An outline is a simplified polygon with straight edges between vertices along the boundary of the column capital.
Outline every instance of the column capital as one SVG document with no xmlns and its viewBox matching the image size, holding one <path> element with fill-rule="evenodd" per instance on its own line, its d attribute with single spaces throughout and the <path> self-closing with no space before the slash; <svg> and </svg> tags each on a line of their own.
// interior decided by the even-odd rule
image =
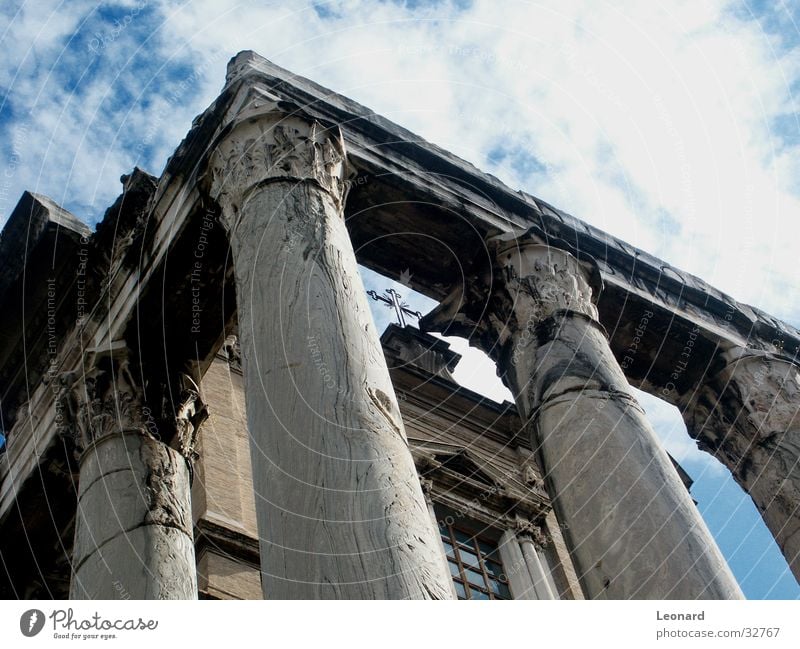
<svg viewBox="0 0 800 649">
<path fill-rule="evenodd" d="M 176 405 L 174 418 L 175 432 L 170 446 L 179 452 L 187 461 L 191 468 L 199 456 L 196 450 L 197 439 L 200 427 L 209 416 L 208 409 L 201 396 L 199 387 L 189 375 L 181 374 L 179 378 L 180 389 Z"/>
<path fill-rule="evenodd" d="M 749 493 L 785 556 L 794 575 L 800 579 L 800 517 L 797 512 L 797 504 L 800 499 L 800 480 L 797 469 L 800 459 L 800 364 L 765 351 L 741 347 L 733 347 L 719 352 L 713 366 L 715 370 L 693 392 L 682 411 L 689 433 L 697 439 L 700 448 L 711 453 L 730 469 L 735 480 Z"/>
<path fill-rule="evenodd" d="M 721 448 L 729 448 L 735 440 L 741 447 L 735 462 L 741 464 L 743 457 L 775 437 L 800 428 L 800 365 L 767 352 L 739 347 L 735 347 L 720 352 L 718 356 L 718 370 L 707 377 L 694 393 L 684 409 L 684 416 L 691 432 L 700 438 L 707 451 L 720 455 Z M 737 437 L 733 436 L 734 432 L 742 434 Z"/>
<path fill-rule="evenodd" d="M 212 145 L 205 175 L 209 195 L 221 205 L 225 227 L 232 227 L 251 191 L 264 183 L 277 180 L 285 180 L 297 182 L 310 181 L 327 191 L 341 210 L 348 189 L 345 177 L 346 159 L 344 141 L 337 125 L 325 125 L 303 113 L 299 108 L 274 100 L 261 98 L 253 100 L 235 116 Z"/>
<path fill-rule="evenodd" d="M 525 231 L 516 231 L 488 237 L 486 241 L 487 252 L 479 266 L 472 268 L 466 283 L 455 288 L 438 307 L 425 316 L 420 322 L 420 329 L 465 336 L 496 360 L 501 360 L 512 347 L 526 346 L 537 338 L 537 327 L 560 317 L 579 316 L 598 324 L 595 302 L 602 288 L 602 281 L 595 260 L 562 240 L 548 235 L 537 225 Z"/>
<path fill-rule="evenodd" d="M 511 522 L 511 527 L 519 538 L 530 540 L 537 548 L 541 549 L 546 547 L 550 543 L 550 539 L 543 529 L 542 526 L 520 515 L 516 515 Z"/>
<path fill-rule="evenodd" d="M 433 503 L 432 497 L 433 495 L 434 485 L 434 481 L 430 478 L 420 476 L 419 479 L 420 484 L 425 501 L 430 507 Z"/>
<path fill-rule="evenodd" d="M 228 362 L 230 368 L 239 372 L 242 372 L 242 364 L 241 347 L 238 336 L 235 333 L 227 336 L 223 344 L 223 350 Z"/>
<path fill-rule="evenodd" d="M 70 444 L 77 460 L 95 440 L 118 431 L 135 430 L 147 430 L 146 414 L 143 408 L 143 392 L 130 371 L 129 351 L 124 341 L 115 341 L 106 346 L 88 351 L 85 357 L 84 367 L 80 370 L 64 372 L 58 375 L 56 387 L 56 422 L 58 434 Z"/>
<path fill-rule="evenodd" d="M 208 415 L 197 385 L 188 375 L 182 374 L 178 377 L 173 409 L 167 402 L 161 403 L 153 410 L 146 401 L 143 386 L 136 378 L 130 351 L 125 341 L 121 340 L 87 351 L 82 370 L 64 372 L 56 376 L 56 425 L 59 436 L 67 442 L 76 460 L 80 459 L 87 448 L 96 441 L 111 434 L 135 431 L 169 445 L 180 453 L 191 465 L 197 458 L 195 447 L 199 428 Z M 169 391 L 162 386 L 165 400 Z"/>
</svg>

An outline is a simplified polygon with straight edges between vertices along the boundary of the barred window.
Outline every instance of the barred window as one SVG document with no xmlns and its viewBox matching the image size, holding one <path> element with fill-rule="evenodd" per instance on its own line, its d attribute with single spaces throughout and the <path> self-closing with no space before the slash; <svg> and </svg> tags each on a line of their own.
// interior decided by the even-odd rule
<svg viewBox="0 0 800 649">
<path fill-rule="evenodd" d="M 442 521 L 440 527 L 441 536 L 458 599 L 511 599 L 507 579 L 504 573 L 498 551 L 497 543 L 480 535 L 475 534 L 467 527 Z"/>
</svg>

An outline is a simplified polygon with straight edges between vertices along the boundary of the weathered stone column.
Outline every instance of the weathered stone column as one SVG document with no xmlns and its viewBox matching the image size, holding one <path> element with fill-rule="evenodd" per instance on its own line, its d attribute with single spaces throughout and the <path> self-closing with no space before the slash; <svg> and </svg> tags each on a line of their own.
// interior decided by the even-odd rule
<svg viewBox="0 0 800 649">
<path fill-rule="evenodd" d="M 450 599 L 450 580 L 440 556 L 439 543 L 419 483 L 396 400 L 343 217 L 345 155 L 338 127 L 328 128 L 295 112 L 288 114 L 259 98 L 242 111 L 215 145 L 209 164 L 210 194 L 222 207 L 222 219 L 230 235 L 237 288 L 239 327 L 261 550 L 263 590 L 266 598 L 293 599 L 333 598 L 396 599 L 413 598 Z"/>
<path fill-rule="evenodd" d="M 437 546 L 439 556 L 444 571 L 449 573 L 450 568 L 441 539 L 440 526 L 440 522 L 437 517 L 432 496 L 434 487 L 434 483 L 432 479 L 425 477 L 420 477 L 419 479 L 426 505 L 435 529 L 439 534 Z M 457 599 L 457 594 L 452 577 L 449 581 L 450 594 L 452 599 Z"/>
<path fill-rule="evenodd" d="M 499 554 L 503 565 L 503 569 L 509 584 L 510 591 L 514 599 L 521 599 L 530 600 L 537 599 L 536 591 L 516 534 L 513 530 L 508 529 L 503 532 L 498 545 Z"/>
<path fill-rule="evenodd" d="M 800 580 L 800 366 L 765 352 L 740 348 L 733 348 L 720 352 L 718 365 L 682 410 L 689 432 L 700 441 L 701 448 L 710 452 L 730 469 L 735 480 L 749 493 L 775 538 L 795 576 Z"/>
<path fill-rule="evenodd" d="M 142 404 L 142 395 L 131 373 L 124 345 L 117 345 L 99 355 L 98 365 L 77 380 L 66 379 L 59 401 L 62 433 L 66 430 L 80 456 L 79 489 L 70 598 L 75 599 L 195 599 L 197 595 L 196 572 L 190 498 L 189 468 L 185 457 L 153 436 L 153 416 Z"/>
<path fill-rule="evenodd" d="M 544 534 L 539 527 L 526 521 L 519 526 L 517 534 L 522 554 L 529 572 L 537 598 L 541 600 L 550 599 L 558 599 L 551 588 L 549 580 L 539 558 L 538 548 L 543 546 L 545 542 Z"/>
<path fill-rule="evenodd" d="M 549 589 L 553 596 L 553 599 L 561 599 L 559 592 L 559 590 L 556 585 L 553 572 L 554 567 L 548 560 L 546 547 L 536 547 L 536 553 L 547 583 Z M 552 539 L 548 542 L 552 544 Z"/>
<path fill-rule="evenodd" d="M 741 592 L 726 563 L 629 388 L 623 372 L 613 356 L 593 302 L 600 290 L 599 275 L 592 260 L 581 256 L 565 242 L 549 239 L 536 227 L 520 236 L 504 235 L 488 241 L 494 266 L 481 285 L 454 293 L 421 323 L 425 328 L 464 334 L 494 357 L 539 450 L 550 491 L 586 593 L 590 598 L 641 599 L 741 598 Z"/>
</svg>

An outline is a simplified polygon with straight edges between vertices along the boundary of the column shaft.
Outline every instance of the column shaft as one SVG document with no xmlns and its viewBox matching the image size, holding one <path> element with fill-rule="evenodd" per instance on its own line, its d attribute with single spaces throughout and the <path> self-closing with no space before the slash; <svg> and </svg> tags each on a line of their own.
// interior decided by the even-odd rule
<svg viewBox="0 0 800 649">
<path fill-rule="evenodd" d="M 508 580 L 509 586 L 514 599 L 537 599 L 536 591 L 517 537 L 513 530 L 507 530 L 502 534 L 498 548 L 504 572 Z"/>
<path fill-rule="evenodd" d="M 733 348 L 720 353 L 719 361 L 724 367 L 696 389 L 682 411 L 690 433 L 699 440 L 701 448 L 709 451 L 729 468 L 735 480 L 749 493 L 784 555 L 795 577 L 800 579 L 800 367 L 795 363 L 761 351 Z"/>
<path fill-rule="evenodd" d="M 421 322 L 425 328 L 467 334 L 498 361 L 499 372 L 514 395 L 523 421 L 527 421 L 534 448 L 539 450 L 547 484 L 585 591 L 589 598 L 685 599 L 742 597 L 741 591 L 639 405 L 635 401 L 599 323 L 593 301 L 602 287 L 595 263 L 562 241 L 555 240 L 535 227 L 524 233 L 498 236 L 487 241 L 494 267 L 484 272 L 483 286 L 471 286 L 456 291 Z"/>
<path fill-rule="evenodd" d="M 436 531 L 440 531 L 440 522 L 437 517 L 434 503 L 432 498 L 433 484 L 433 480 L 429 478 L 420 477 L 420 483 L 427 508 Z M 444 571 L 450 573 L 450 562 L 448 562 L 443 543 L 442 544 L 440 532 L 437 545 L 438 552 Z M 450 577 L 449 584 L 450 594 L 452 599 L 457 599 L 457 594 L 454 581 Z"/>
<path fill-rule="evenodd" d="M 543 567 L 541 563 L 535 546 L 532 540 L 524 536 L 520 536 L 519 540 L 522 553 L 531 576 L 532 582 L 537 595 L 537 599 L 544 600 L 548 599 L 552 600 L 557 598 L 551 588 Z"/>
<path fill-rule="evenodd" d="M 624 376 L 611 352 L 606 339 L 596 323 L 579 315 L 566 315 L 560 319 L 544 323 L 538 333 L 540 343 L 531 347 L 521 370 L 526 381 L 517 390 L 532 419 L 534 440 L 540 451 L 556 509 L 567 526 L 566 532 L 581 578 L 590 597 L 679 599 L 740 597 L 740 591 L 716 545 L 643 412 L 630 393 Z"/>
<path fill-rule="evenodd" d="M 223 206 L 223 219 L 230 233 L 237 287 L 239 327 L 261 551 L 264 597 L 284 599 L 345 598 L 370 599 L 451 598 L 450 579 L 441 556 L 440 545 L 423 496 L 379 340 L 373 322 L 342 213 L 341 171 L 344 154 L 340 140 L 314 123 L 292 116 L 268 114 L 261 119 L 249 119 L 233 129 L 216 149 L 212 192 Z"/>
<path fill-rule="evenodd" d="M 196 571 L 192 525 L 188 468 L 183 455 L 138 430 L 108 434 L 93 442 L 85 451 L 81 460 L 79 490 L 70 599 L 193 599 L 197 597 Z"/>
<path fill-rule="evenodd" d="M 553 593 L 554 599 L 562 599 L 559 593 L 559 589 L 556 585 L 553 574 L 554 567 L 548 559 L 547 553 L 544 548 L 540 549 L 537 548 L 537 555 L 551 593 Z"/>
</svg>

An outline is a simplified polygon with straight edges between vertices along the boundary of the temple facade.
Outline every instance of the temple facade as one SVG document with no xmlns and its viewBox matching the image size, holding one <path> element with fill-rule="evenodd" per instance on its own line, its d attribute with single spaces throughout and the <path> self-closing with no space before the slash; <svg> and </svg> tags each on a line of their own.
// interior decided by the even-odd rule
<svg viewBox="0 0 800 649">
<path fill-rule="evenodd" d="M 533 197 L 515 190 L 354 102 L 274 65 L 250 51 L 231 59 L 223 92 L 196 120 L 158 179 L 137 168 L 122 178 L 122 192 L 94 230 L 46 197 L 26 192 L 5 225 L 0 242 L 0 301 L 4 313 L 0 355 L 0 421 L 5 440 L 0 462 L 0 592 L 5 598 L 146 599 L 236 598 L 243 599 L 739 599 L 743 595 L 688 493 L 689 479 L 667 454 L 630 389 L 633 385 L 677 406 L 700 447 L 717 457 L 754 501 L 796 577 L 800 577 L 800 331 Z M 375 329 L 358 264 L 405 283 L 439 303 L 416 327 L 392 325 L 382 334 Z M 515 403 L 499 404 L 457 385 L 451 374 L 460 357 L 436 333 L 461 335 L 492 358 Z"/>
</svg>

